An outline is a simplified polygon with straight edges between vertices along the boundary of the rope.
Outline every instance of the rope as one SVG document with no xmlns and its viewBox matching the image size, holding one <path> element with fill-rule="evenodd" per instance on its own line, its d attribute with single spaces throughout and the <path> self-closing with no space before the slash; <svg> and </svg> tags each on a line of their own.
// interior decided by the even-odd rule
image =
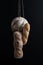
<svg viewBox="0 0 43 65">
<path fill-rule="evenodd" d="M 30 29 L 30 25 L 26 19 L 24 18 L 24 7 L 23 0 L 18 0 L 18 17 L 13 20 L 11 24 L 11 28 L 13 33 L 13 38 L 14 38 L 13 42 L 14 50 L 14 57 L 19 59 L 23 57 L 23 49 L 22 49 L 24 44 L 25 45 L 26 45 L 28 40 Z M 21 17 L 22 15 L 23 17 Z M 19 18 L 19 16 L 20 16 L 20 17 Z"/>
<path fill-rule="evenodd" d="M 23 0 L 22 1 L 22 14 L 24 18 L 24 5 Z"/>
<path fill-rule="evenodd" d="M 21 12 L 22 10 L 22 15 L 24 18 L 24 7 L 23 0 L 18 0 L 18 16 L 21 16 Z"/>
<path fill-rule="evenodd" d="M 21 16 L 21 0 L 18 0 L 18 16 Z"/>
<path fill-rule="evenodd" d="M 24 44 L 25 45 L 26 45 L 28 40 L 30 29 L 30 25 L 26 19 L 22 17 L 18 17 L 14 19 L 11 24 L 11 28 L 13 32 L 13 36 L 14 40 L 13 39 L 14 52 L 14 57 L 19 59 L 20 58 L 24 57 L 23 56 L 23 49 L 22 49 Z"/>
</svg>

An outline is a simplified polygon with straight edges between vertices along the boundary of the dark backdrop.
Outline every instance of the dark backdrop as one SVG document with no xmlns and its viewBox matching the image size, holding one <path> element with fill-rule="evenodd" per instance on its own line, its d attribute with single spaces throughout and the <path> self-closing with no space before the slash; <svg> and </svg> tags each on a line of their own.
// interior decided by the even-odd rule
<svg viewBox="0 0 43 65">
<path fill-rule="evenodd" d="M 24 0 L 24 4 L 25 16 L 26 19 L 30 21 L 29 22 L 31 26 L 30 36 L 28 42 L 26 46 L 25 45 L 23 49 L 24 51 L 24 57 L 21 59 L 20 60 L 16 59 L 13 58 L 13 37 L 10 25 L 13 18 L 15 18 L 17 15 L 17 1 L 19 0 L 1 0 L 0 3 L 0 62 L 4 63 L 2 64 L 6 63 L 7 64 L 8 62 L 9 65 L 13 64 L 11 65 L 16 64 L 14 65 L 19 64 L 23 64 L 30 65 L 41 64 L 42 65 L 43 61 L 43 0 Z"/>
</svg>

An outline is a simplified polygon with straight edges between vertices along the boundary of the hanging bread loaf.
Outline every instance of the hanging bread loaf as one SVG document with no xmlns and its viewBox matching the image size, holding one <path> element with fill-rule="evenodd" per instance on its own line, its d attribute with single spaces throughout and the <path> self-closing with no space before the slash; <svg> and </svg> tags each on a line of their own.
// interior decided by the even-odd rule
<svg viewBox="0 0 43 65">
<path fill-rule="evenodd" d="M 11 24 L 11 28 L 13 32 L 14 42 L 13 41 L 14 47 L 14 55 L 16 58 L 20 58 L 23 57 L 23 50 L 22 52 L 23 45 L 26 45 L 28 38 L 30 30 L 30 25 L 26 19 L 22 17 L 18 17 L 14 19 L 13 20 Z"/>
</svg>

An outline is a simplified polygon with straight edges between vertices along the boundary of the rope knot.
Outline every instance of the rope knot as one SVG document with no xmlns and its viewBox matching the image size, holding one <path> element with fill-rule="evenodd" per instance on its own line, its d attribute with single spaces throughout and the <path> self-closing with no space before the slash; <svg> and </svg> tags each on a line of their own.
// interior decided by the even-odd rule
<svg viewBox="0 0 43 65">
<path fill-rule="evenodd" d="M 14 42 L 13 41 L 14 47 L 14 56 L 17 58 L 22 58 L 23 56 L 23 49 L 22 51 L 23 45 L 26 45 L 27 43 L 28 38 L 30 30 L 30 25 L 26 19 L 22 17 L 18 17 L 14 19 L 13 20 L 11 24 L 11 28 L 13 32 Z"/>
</svg>

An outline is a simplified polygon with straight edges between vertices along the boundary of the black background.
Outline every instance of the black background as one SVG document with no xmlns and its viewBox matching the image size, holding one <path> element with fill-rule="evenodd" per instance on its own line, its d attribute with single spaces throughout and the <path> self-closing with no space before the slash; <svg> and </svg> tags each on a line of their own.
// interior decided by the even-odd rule
<svg viewBox="0 0 43 65">
<path fill-rule="evenodd" d="M 13 58 L 13 37 L 10 25 L 13 18 L 15 18 L 17 15 L 17 1 L 19 0 L 1 0 L 0 3 L 0 62 L 4 63 L 2 64 L 7 63 L 5 64 L 9 63 L 7 64 L 11 65 L 15 64 L 13 65 L 20 64 L 32 65 L 36 64 L 34 65 L 39 64 L 41 64 L 42 65 L 43 61 L 43 0 L 24 0 L 24 4 L 25 16 L 26 19 L 30 21 L 29 22 L 31 26 L 30 36 L 28 42 L 26 46 L 25 45 L 23 49 L 24 51 L 24 57 L 23 58 L 18 60 L 18 59 Z"/>
</svg>

